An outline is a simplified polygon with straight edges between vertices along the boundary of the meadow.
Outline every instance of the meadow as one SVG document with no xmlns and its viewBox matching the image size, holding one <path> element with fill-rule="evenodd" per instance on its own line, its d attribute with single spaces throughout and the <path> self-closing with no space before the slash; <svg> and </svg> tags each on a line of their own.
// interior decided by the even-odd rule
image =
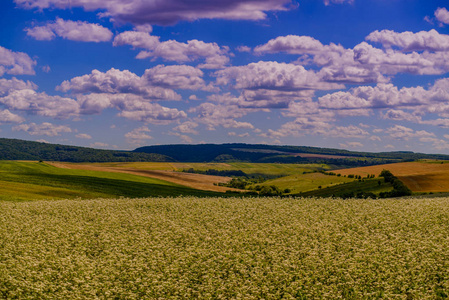
<svg viewBox="0 0 449 300">
<path fill-rule="evenodd" d="M 449 294 L 449 198 L 421 199 L 357 200 L 286 198 L 168 198 L 73 200 L 18 202 L 0 201 L 0 299 L 446 299 Z"/>
</svg>

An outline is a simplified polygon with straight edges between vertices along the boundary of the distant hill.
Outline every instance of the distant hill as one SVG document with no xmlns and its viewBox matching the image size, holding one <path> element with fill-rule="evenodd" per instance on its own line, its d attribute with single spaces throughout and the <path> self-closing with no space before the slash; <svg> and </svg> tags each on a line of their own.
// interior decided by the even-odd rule
<svg viewBox="0 0 449 300">
<path fill-rule="evenodd" d="M 428 159 L 449 160 L 449 155 L 416 153 L 403 151 L 374 153 L 366 152 L 356 152 L 338 149 L 300 146 L 279 146 L 259 144 L 246 144 L 236 143 L 232 144 L 166 145 L 149 146 L 138 148 L 132 151 L 103 150 L 90 148 L 37 142 L 14 139 L 0 138 L 0 160 L 40 160 L 74 162 L 129 162 L 133 161 L 164 162 L 170 161 L 187 162 L 246 162 L 269 163 L 324 163 L 332 165 L 338 168 L 360 166 L 366 166 L 397 162 L 412 161 L 420 159 Z"/>
<path fill-rule="evenodd" d="M 159 162 L 160 161 L 171 161 L 171 159 L 162 154 L 136 153 L 138 152 L 125 151 L 103 150 L 90 148 L 53 144 L 44 143 L 14 139 L 0 138 L 0 160 L 41 160 L 54 161 L 77 162 L 120 162 L 143 161 Z"/>
<path fill-rule="evenodd" d="M 449 160 L 449 155 L 415 153 L 407 151 L 373 153 L 367 152 L 356 152 L 338 149 L 300 146 L 279 146 L 259 144 L 239 144 L 210 144 L 188 145 L 183 144 L 173 145 L 164 145 L 148 146 L 135 149 L 134 152 L 141 153 L 154 153 L 166 155 L 176 161 L 189 162 L 224 162 L 241 161 L 248 162 L 293 163 L 325 163 L 343 167 L 344 166 L 364 166 L 407 161 L 412 161 L 420 159 L 430 159 Z"/>
</svg>

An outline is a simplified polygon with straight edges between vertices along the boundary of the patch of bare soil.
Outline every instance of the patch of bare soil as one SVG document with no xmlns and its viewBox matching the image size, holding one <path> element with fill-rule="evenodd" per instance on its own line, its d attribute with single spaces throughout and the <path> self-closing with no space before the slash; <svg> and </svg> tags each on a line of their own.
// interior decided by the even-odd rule
<svg viewBox="0 0 449 300">
<path fill-rule="evenodd" d="M 58 168 L 75 169 L 109 172 L 124 173 L 147 177 L 163 180 L 196 189 L 209 191 L 224 192 L 228 190 L 237 191 L 241 191 L 241 190 L 214 185 L 214 183 L 225 183 L 230 181 L 231 177 L 225 177 L 190 173 L 156 170 L 145 170 L 129 168 L 113 167 L 104 167 L 96 165 L 58 162 L 45 162 Z"/>
</svg>

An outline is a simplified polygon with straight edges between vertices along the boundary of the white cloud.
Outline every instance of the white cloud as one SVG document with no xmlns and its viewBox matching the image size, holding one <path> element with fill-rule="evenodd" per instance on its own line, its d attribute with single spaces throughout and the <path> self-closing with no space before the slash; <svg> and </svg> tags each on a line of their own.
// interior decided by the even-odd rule
<svg viewBox="0 0 449 300">
<path fill-rule="evenodd" d="M 449 35 L 441 34 L 433 29 L 429 31 L 422 31 L 415 33 L 407 31 L 399 33 L 391 30 L 374 31 L 367 36 L 366 39 L 372 42 L 381 43 L 384 47 L 389 48 L 393 46 L 399 47 L 403 51 L 445 51 L 449 50 Z"/>
<path fill-rule="evenodd" d="M 151 85 L 156 86 L 173 89 L 201 90 L 212 91 L 218 91 L 210 83 L 207 87 L 203 77 L 204 73 L 199 69 L 191 66 L 183 65 L 175 65 L 169 66 L 159 65 L 149 69 L 147 69 L 142 77 Z"/>
<path fill-rule="evenodd" d="M 68 126 L 62 125 L 56 125 L 46 122 L 45 122 L 41 124 L 32 123 L 28 124 L 23 124 L 15 126 L 11 129 L 14 131 L 24 131 L 31 135 L 37 135 L 54 136 L 58 136 L 62 133 L 69 133 L 73 131 Z"/>
<path fill-rule="evenodd" d="M 8 110 L 0 110 L 0 124 L 5 123 L 21 123 L 25 121 L 26 120 L 22 117 L 18 115 L 12 113 Z"/>
<path fill-rule="evenodd" d="M 29 81 L 24 82 L 26 81 L 19 80 L 14 77 L 10 80 L 6 79 L 0 79 L 0 97 L 3 97 L 8 95 L 12 92 L 16 90 L 22 90 L 26 89 L 33 90 L 37 90 L 37 85 Z"/>
<path fill-rule="evenodd" d="M 248 112 L 242 110 L 236 105 L 218 105 L 211 103 L 204 103 L 196 107 L 190 109 L 189 112 L 198 114 L 195 121 L 206 125 L 208 130 L 215 130 L 216 127 L 221 126 L 225 128 L 241 128 L 254 129 L 254 127 L 251 123 L 247 122 L 241 122 L 234 120 L 244 116 Z"/>
<path fill-rule="evenodd" d="M 82 133 L 83 134 L 77 134 L 76 137 L 82 139 L 92 139 L 92 136 L 91 135 Z"/>
<path fill-rule="evenodd" d="M 320 76 L 311 70 L 307 70 L 302 66 L 284 63 L 280 63 L 272 61 L 261 61 L 244 66 L 236 66 L 227 68 L 216 72 L 217 80 L 217 84 L 222 85 L 232 85 L 237 89 L 262 89 L 286 91 L 313 90 L 326 90 L 344 88 L 344 86 L 340 84 L 324 82 Z"/>
<path fill-rule="evenodd" d="M 127 139 L 129 143 L 135 144 L 139 144 L 145 140 L 148 140 L 154 138 L 151 136 L 147 134 L 152 131 L 147 127 L 139 127 L 125 134 L 125 138 Z"/>
<path fill-rule="evenodd" d="M 187 121 L 173 128 L 173 130 L 183 133 L 188 134 L 195 134 L 195 135 L 199 134 L 197 130 L 194 129 L 198 127 L 198 123 L 196 123 L 192 121 Z"/>
<path fill-rule="evenodd" d="M 56 89 L 63 92 L 71 91 L 76 94 L 104 93 L 113 94 L 132 94 L 141 96 L 144 98 L 154 100 L 180 100 L 182 97 L 170 89 L 149 85 L 146 80 L 127 70 L 123 70 L 123 71 L 112 68 L 105 73 L 95 70 L 94 70 L 89 74 L 73 78 L 69 81 L 65 81 L 59 86 Z"/>
<path fill-rule="evenodd" d="M 28 54 L 21 52 L 14 52 L 1 46 L 0 47 L 0 76 L 3 76 L 6 72 L 6 74 L 17 75 L 34 75 L 35 73 L 34 68 L 37 63 L 28 56 Z"/>
<path fill-rule="evenodd" d="M 239 46 L 235 49 L 239 52 L 249 52 L 247 53 L 251 52 L 251 48 L 247 46 Z"/>
<path fill-rule="evenodd" d="M 113 42 L 113 46 L 130 45 L 134 48 L 138 48 L 145 49 L 135 57 L 139 59 L 154 58 L 152 59 L 160 58 L 166 61 L 175 61 L 181 63 L 191 62 L 204 58 L 205 62 L 197 66 L 200 68 L 211 69 L 219 69 L 226 65 L 229 61 L 229 47 L 221 47 L 214 43 L 207 43 L 197 40 L 190 40 L 184 43 L 173 40 L 171 40 L 160 42 L 159 37 L 151 36 L 148 32 L 126 31 L 116 36 Z"/>
<path fill-rule="evenodd" d="M 212 2 L 207 0 L 193 1 L 171 0 L 173 1 L 150 1 L 130 0 L 126 1 L 118 0 L 92 0 L 88 1 L 82 0 L 13 0 L 17 5 L 26 9 L 50 9 L 54 8 L 65 9 L 80 7 L 87 11 L 95 11 L 99 10 L 104 11 L 98 15 L 101 17 L 109 17 L 113 21 L 118 23 L 147 24 L 155 24 L 164 25 L 173 24 L 183 20 L 190 21 L 201 19 L 219 19 L 242 20 L 261 20 L 266 18 L 266 12 L 271 11 L 284 11 L 289 9 L 290 0 L 217 0 Z M 340 2 L 343 0 L 331 0 L 334 2 Z"/>
<path fill-rule="evenodd" d="M 57 36 L 73 41 L 94 42 L 104 42 L 112 40 L 113 33 L 108 29 L 98 24 L 95 24 L 79 21 L 64 20 L 58 17 L 54 22 L 50 22 L 43 26 L 38 26 L 25 29 L 27 35 L 39 40 L 53 40 Z"/>
<path fill-rule="evenodd" d="M 122 107 L 120 107 L 120 111 L 119 116 L 138 121 L 160 125 L 165 125 L 177 120 L 183 119 L 187 117 L 186 113 L 175 108 L 170 108 L 164 107 L 158 104 L 145 102 L 140 102 L 132 99 L 128 100 L 123 98 L 118 100 L 122 101 Z"/>
<path fill-rule="evenodd" d="M 419 131 L 414 131 L 413 129 L 403 126 L 399 125 L 395 125 L 395 126 L 388 128 L 385 132 L 391 137 L 395 139 L 408 141 L 409 139 L 414 138 L 418 138 L 435 137 L 435 134 L 423 130 Z"/>
<path fill-rule="evenodd" d="M 177 132 L 170 132 L 169 134 L 173 136 L 177 136 L 178 137 L 185 143 L 186 143 L 190 144 L 194 142 L 194 140 L 189 136 L 181 134 Z"/>
<path fill-rule="evenodd" d="M 274 53 L 285 52 L 291 54 L 307 54 L 316 53 L 322 51 L 324 47 L 322 43 L 312 37 L 306 36 L 286 35 L 288 36 L 280 36 L 267 42 L 266 44 L 258 46 L 254 49 L 255 54 Z"/>
<path fill-rule="evenodd" d="M 445 24 L 449 24 L 449 11 L 445 8 L 438 8 L 435 12 L 434 14 L 437 20 L 442 23 Z"/>
<path fill-rule="evenodd" d="M 61 119 L 79 115 L 79 105 L 76 100 L 58 96 L 50 96 L 43 92 L 39 93 L 31 89 L 12 90 L 8 95 L 0 98 L 0 103 L 7 107 L 9 109 L 14 110 L 25 111 L 31 114 L 37 114 L 37 115 Z"/>
</svg>

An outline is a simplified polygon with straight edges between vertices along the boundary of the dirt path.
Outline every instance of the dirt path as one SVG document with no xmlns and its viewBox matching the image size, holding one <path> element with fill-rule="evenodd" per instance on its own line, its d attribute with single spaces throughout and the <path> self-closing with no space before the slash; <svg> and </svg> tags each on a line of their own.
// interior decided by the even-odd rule
<svg viewBox="0 0 449 300">
<path fill-rule="evenodd" d="M 109 172 L 124 173 L 147 177 L 159 179 L 185 186 L 196 189 L 209 191 L 224 192 L 228 190 L 236 191 L 240 191 L 242 190 L 219 186 L 215 186 L 214 183 L 226 183 L 232 179 L 229 177 L 215 176 L 190 173 L 156 170 L 146 170 L 129 168 L 115 167 L 109 167 L 95 166 L 88 164 L 82 164 L 58 162 L 45 162 L 55 167 L 62 168 Z"/>
</svg>

